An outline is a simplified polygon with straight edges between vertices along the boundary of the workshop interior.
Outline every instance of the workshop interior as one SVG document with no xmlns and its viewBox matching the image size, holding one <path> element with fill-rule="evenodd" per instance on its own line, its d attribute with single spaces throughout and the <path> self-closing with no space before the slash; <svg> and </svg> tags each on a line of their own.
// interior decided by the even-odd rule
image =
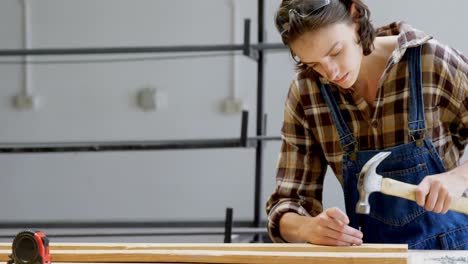
<svg viewBox="0 0 468 264">
<path fill-rule="evenodd" d="M 0 207 L 0 241 L 8 251 L 18 233 L 30 230 L 32 244 L 45 241 L 37 238 L 39 233 L 51 243 L 131 243 L 252 244 L 273 244 L 267 230 L 266 201 L 275 188 L 276 167 L 281 146 L 281 134 L 284 106 L 290 84 L 295 75 L 295 65 L 274 24 L 274 14 L 281 0 L 34 0 L 0 0 L 0 84 L 0 118 L 3 124 L 0 129 L 0 165 L 2 177 Z M 368 1 L 373 23 L 378 26 L 401 20 L 406 21 L 468 54 L 468 35 L 460 33 L 466 25 L 467 0 Z M 324 179 L 323 208 L 337 207 L 345 211 L 342 188 L 329 167 Z M 468 253 L 457 257 L 458 263 L 468 263 Z M 130 258 L 126 262 L 139 262 Z M 462 161 L 468 160 L 466 153 Z"/>
</svg>

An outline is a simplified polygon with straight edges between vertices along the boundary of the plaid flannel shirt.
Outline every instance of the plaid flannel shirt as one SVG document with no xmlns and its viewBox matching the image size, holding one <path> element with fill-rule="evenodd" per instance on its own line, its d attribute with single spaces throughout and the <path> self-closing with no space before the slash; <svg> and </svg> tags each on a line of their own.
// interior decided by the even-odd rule
<svg viewBox="0 0 468 264">
<path fill-rule="evenodd" d="M 411 138 L 408 134 L 409 96 L 407 61 L 402 58 L 407 48 L 422 45 L 422 81 L 427 131 L 426 136 L 431 138 L 444 164 L 448 170 L 456 167 L 468 141 L 468 60 L 458 51 L 441 43 L 429 36 L 403 22 L 395 22 L 377 30 L 377 36 L 398 35 L 398 45 L 392 54 L 383 73 L 374 106 L 370 107 L 362 97 L 351 89 L 344 90 L 332 84 L 330 86 L 344 118 L 352 132 L 358 141 L 360 150 L 381 149 L 392 147 L 410 142 Z M 342 184 L 342 165 L 343 151 L 339 143 L 339 136 L 331 118 L 330 111 L 321 95 L 316 81 L 298 74 L 290 87 L 285 105 L 282 133 L 282 145 L 277 165 L 276 188 L 268 200 L 266 208 L 268 215 L 268 229 L 273 242 L 286 242 L 280 237 L 279 224 L 280 217 L 287 212 L 293 212 L 306 216 L 314 216 L 323 211 L 322 202 L 323 183 L 327 165 L 331 167 L 338 180 Z M 321 82 L 328 82 L 322 78 Z"/>
</svg>

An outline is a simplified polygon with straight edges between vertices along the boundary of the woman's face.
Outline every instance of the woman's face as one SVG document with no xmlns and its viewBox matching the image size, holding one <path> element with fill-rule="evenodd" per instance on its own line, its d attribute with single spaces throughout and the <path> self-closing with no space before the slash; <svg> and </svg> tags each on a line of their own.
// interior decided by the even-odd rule
<svg viewBox="0 0 468 264">
<path fill-rule="evenodd" d="M 337 23 L 311 32 L 307 32 L 289 45 L 291 49 L 298 59 L 309 67 L 313 68 L 317 72 L 323 77 L 343 88 L 350 88 L 356 81 L 358 76 L 363 55 L 362 47 L 357 42 L 356 26 L 354 24 L 350 25 L 345 23 Z"/>
</svg>

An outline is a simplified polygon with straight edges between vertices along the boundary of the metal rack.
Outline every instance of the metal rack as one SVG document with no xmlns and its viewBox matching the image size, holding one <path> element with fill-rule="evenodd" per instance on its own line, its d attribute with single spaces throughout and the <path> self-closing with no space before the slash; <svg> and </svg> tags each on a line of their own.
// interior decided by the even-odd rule
<svg viewBox="0 0 468 264">
<path fill-rule="evenodd" d="M 242 51 L 242 54 L 256 61 L 257 67 L 256 135 L 252 137 L 247 137 L 248 112 L 242 112 L 241 129 L 241 134 L 239 138 L 210 139 L 155 141 L 102 142 L 62 142 L 40 143 L 0 143 L 0 153 L 28 153 L 51 152 L 74 152 L 97 151 L 120 151 L 186 149 L 231 148 L 255 148 L 255 169 L 254 218 L 251 224 L 246 225 L 253 229 L 255 234 L 260 234 L 261 220 L 261 183 L 264 141 L 279 140 L 280 136 L 270 137 L 265 135 L 266 117 L 264 110 L 264 51 L 269 50 L 283 50 L 287 48 L 282 44 L 272 44 L 264 43 L 264 0 L 258 0 L 258 21 L 257 44 L 250 44 L 250 20 L 244 20 L 244 39 L 243 44 L 233 45 L 206 45 L 151 47 L 111 47 L 89 48 L 53 49 L 21 49 L 0 50 L 0 57 L 15 56 L 68 55 L 101 54 L 157 53 L 198 52 Z M 105 227 L 134 226 L 147 227 L 153 225 L 150 223 L 121 222 L 115 223 L 108 222 Z M 0 223 L 0 228 L 22 228 L 26 224 L 39 227 L 48 225 L 44 223 Z M 91 223 L 62 222 L 57 224 L 61 227 L 90 227 Z M 232 223 L 232 210 L 230 219 Z"/>
</svg>

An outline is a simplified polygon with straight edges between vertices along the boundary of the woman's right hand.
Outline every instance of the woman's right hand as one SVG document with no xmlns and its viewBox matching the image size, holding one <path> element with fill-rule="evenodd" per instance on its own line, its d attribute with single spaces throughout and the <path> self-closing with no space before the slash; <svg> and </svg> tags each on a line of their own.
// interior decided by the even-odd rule
<svg viewBox="0 0 468 264">
<path fill-rule="evenodd" d="M 298 230 L 298 235 L 304 240 L 312 244 L 320 245 L 339 246 L 361 245 L 363 236 L 362 232 L 348 225 L 349 223 L 349 219 L 346 214 L 336 207 L 330 208 L 324 211 L 315 217 L 304 217 Z"/>
</svg>

